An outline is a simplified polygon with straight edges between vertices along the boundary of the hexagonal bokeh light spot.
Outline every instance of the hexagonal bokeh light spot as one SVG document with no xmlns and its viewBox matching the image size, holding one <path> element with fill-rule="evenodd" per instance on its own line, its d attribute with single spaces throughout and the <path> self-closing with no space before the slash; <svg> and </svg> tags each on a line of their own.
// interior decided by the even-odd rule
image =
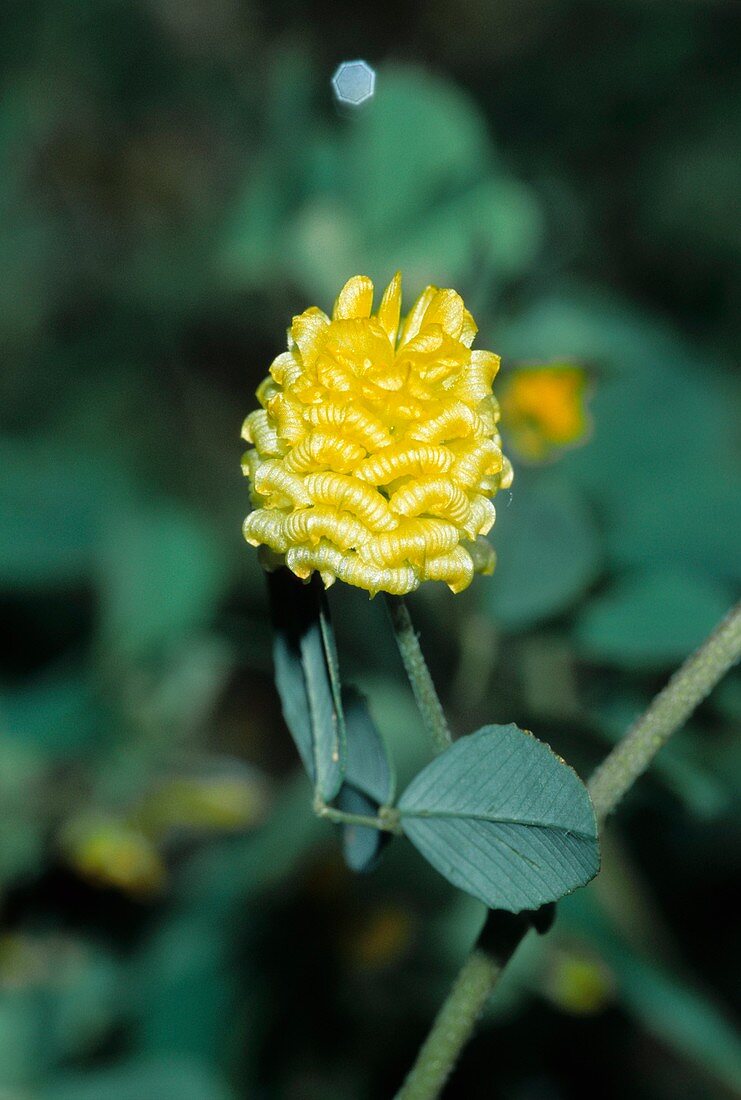
<svg viewBox="0 0 741 1100">
<path fill-rule="evenodd" d="M 356 107 L 360 106 L 373 96 L 375 87 L 375 70 L 363 60 L 343 61 L 338 67 L 332 78 L 332 84 L 336 98 L 341 104 Z"/>
</svg>

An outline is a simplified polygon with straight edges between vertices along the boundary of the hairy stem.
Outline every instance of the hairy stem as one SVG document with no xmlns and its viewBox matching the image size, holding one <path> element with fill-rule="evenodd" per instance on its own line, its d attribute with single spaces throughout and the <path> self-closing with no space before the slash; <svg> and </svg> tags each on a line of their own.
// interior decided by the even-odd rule
<svg viewBox="0 0 741 1100">
<path fill-rule="evenodd" d="M 648 767 L 655 755 L 726 673 L 741 657 L 741 606 L 739 602 L 701 646 L 678 670 L 624 737 L 595 771 L 588 784 L 598 820 L 603 821 L 615 808 L 632 785 Z M 470 1036 L 507 960 L 527 933 L 529 924 L 521 925 L 503 952 L 493 955 L 484 943 L 489 925 L 503 914 L 490 913 L 479 941 L 463 965 L 396 1100 L 435 1100 L 440 1094 Z"/>
<path fill-rule="evenodd" d="M 402 597 L 387 596 L 386 601 L 396 640 L 409 681 L 435 753 L 442 752 L 453 743 L 449 727 L 421 649 L 418 636 L 414 629 L 406 603 Z"/>
<path fill-rule="evenodd" d="M 427 1100 L 439 1095 L 463 1048 L 470 1037 L 503 967 L 482 950 L 475 947 L 462 966 L 444 1003 L 419 1053 L 415 1064 L 397 1095 L 397 1100 Z"/>
<path fill-rule="evenodd" d="M 656 754 L 674 732 L 685 724 L 687 719 L 725 674 L 741 658 L 741 602 L 731 610 L 705 642 L 678 670 L 589 779 L 588 786 L 598 820 L 603 821 L 617 806 L 629 789 L 647 768 Z"/>
</svg>

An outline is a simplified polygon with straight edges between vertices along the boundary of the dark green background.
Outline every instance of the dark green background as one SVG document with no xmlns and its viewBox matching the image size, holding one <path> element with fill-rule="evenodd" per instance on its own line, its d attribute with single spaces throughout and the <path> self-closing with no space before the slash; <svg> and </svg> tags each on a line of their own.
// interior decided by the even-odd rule
<svg viewBox="0 0 741 1100">
<path fill-rule="evenodd" d="M 498 572 L 457 598 L 429 586 L 410 601 L 455 730 L 514 721 L 547 740 L 584 775 L 733 600 L 739 577 L 738 384 L 731 370 L 741 339 L 739 257 L 739 7 L 711 0 L 466 0 L 342 5 L 296 0 L 7 0 L 0 16 L 0 342 L 0 606 L 2 610 L 0 736 L 0 1092 L 5 1100 L 325 1100 L 373 1100 L 393 1094 L 482 919 L 481 906 L 450 889 L 401 841 L 370 878 L 345 872 L 330 826 L 316 822 L 273 691 L 264 578 L 239 529 L 249 501 L 239 468 L 239 428 L 293 313 L 315 303 L 327 309 L 344 279 L 361 271 L 383 281 L 401 266 L 410 295 L 430 281 L 459 288 L 480 324 L 479 344 L 504 355 L 504 372 L 523 362 L 575 359 L 591 373 L 594 432 L 590 443 L 542 469 L 517 466 L 513 491 L 498 498 Z M 598 882 L 563 905 L 555 935 L 522 951 L 445 1095 L 469 1099 L 562 1100 L 580 1095 L 647 1098 L 731 1096 L 739 1086 L 739 1044 L 731 1025 L 740 954 L 732 884 L 740 831 L 732 797 L 739 770 L 740 682 L 729 679 L 696 714 L 620 812 Z M 150 899 L 91 884 L 71 866 L 63 838 L 85 813 L 126 818 L 181 772 L 227 777 L 270 798 L 268 819 L 252 830 L 179 829 L 162 848 L 170 882 Z M 379 601 L 338 585 L 331 593 L 344 675 L 364 686 L 405 779 L 426 760 L 426 748 Z M 355 115 L 334 108 L 329 80 L 339 61 L 361 56 L 378 68 L 375 100 Z M 587 959 L 603 990 L 588 1012 L 558 985 L 568 958 Z"/>
</svg>

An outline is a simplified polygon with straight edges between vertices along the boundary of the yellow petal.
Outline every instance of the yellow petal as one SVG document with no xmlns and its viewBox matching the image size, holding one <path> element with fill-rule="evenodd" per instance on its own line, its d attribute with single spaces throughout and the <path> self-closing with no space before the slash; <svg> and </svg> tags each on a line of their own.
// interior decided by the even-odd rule
<svg viewBox="0 0 741 1100">
<path fill-rule="evenodd" d="M 356 465 L 354 471 L 355 478 L 376 485 L 387 485 L 403 476 L 417 477 L 433 473 L 437 474 L 449 472 L 454 460 L 452 452 L 446 447 L 411 441 L 402 441 L 401 443 L 389 446 L 363 460 Z"/>
<path fill-rule="evenodd" d="M 403 325 L 401 334 L 400 345 L 402 346 L 408 341 L 416 336 L 419 331 L 422 320 L 430 303 L 437 292 L 437 288 L 433 286 L 428 286 L 423 291 L 414 304 Z"/>
<path fill-rule="evenodd" d="M 379 322 L 388 335 L 391 344 L 395 345 L 399 327 L 402 291 L 402 280 L 401 271 L 396 273 L 384 292 L 377 314 Z"/>
<path fill-rule="evenodd" d="M 451 552 L 428 560 L 423 571 L 423 579 L 444 581 L 453 593 L 459 593 L 469 586 L 473 578 L 474 572 L 474 563 L 472 557 L 464 547 L 458 546 Z"/>
<path fill-rule="evenodd" d="M 242 528 L 243 536 L 248 543 L 253 546 L 266 545 L 278 553 L 284 553 L 288 548 L 288 541 L 284 529 L 284 517 L 282 513 L 271 509 L 258 508 L 249 514 L 244 520 Z"/>
<path fill-rule="evenodd" d="M 446 404 L 442 412 L 436 416 L 432 416 L 421 424 L 413 424 L 408 430 L 406 434 L 409 438 L 424 442 L 436 444 L 443 443 L 456 438 L 465 437 L 471 434 L 476 425 L 476 414 L 466 405 L 462 402 L 453 400 Z"/>
<path fill-rule="evenodd" d="M 336 300 L 333 312 L 333 320 L 344 320 L 369 317 L 372 309 L 373 299 L 373 282 L 366 276 L 357 275 L 347 281 Z"/>
<path fill-rule="evenodd" d="M 478 331 L 478 328 L 472 315 L 467 309 L 464 308 L 462 329 L 459 338 L 465 346 L 470 348 Z"/>
<path fill-rule="evenodd" d="M 501 361 L 499 356 L 492 352 L 480 349 L 477 349 L 471 352 L 471 363 L 480 371 L 489 389 L 499 369 Z"/>
<path fill-rule="evenodd" d="M 433 325 L 440 325 L 446 334 L 457 340 L 462 331 L 464 316 L 464 302 L 458 293 L 451 289 L 440 289 L 433 297 L 424 316 L 422 326 Z"/>
<path fill-rule="evenodd" d="M 291 341 L 299 350 L 304 366 L 311 366 L 316 359 L 321 349 L 323 338 L 329 325 L 329 318 L 319 308 L 313 307 L 293 319 L 289 335 L 289 345 Z"/>
<path fill-rule="evenodd" d="M 447 477 L 428 476 L 416 478 L 408 481 L 391 496 L 389 503 L 390 508 L 399 515 L 413 517 L 422 515 L 435 516 L 453 523 L 460 527 L 466 523 L 470 514 L 471 507 L 467 494 Z"/>
<path fill-rule="evenodd" d="M 289 339 L 294 345 L 294 350 L 283 352 L 276 357 L 270 367 L 270 374 L 276 383 L 290 389 L 296 385 L 302 377 L 303 369 L 300 353 L 295 348 L 295 341 L 293 341 L 289 331 Z"/>
<path fill-rule="evenodd" d="M 340 364 L 351 365 L 353 374 L 361 375 L 374 368 L 379 368 L 392 362 L 392 352 L 386 335 L 376 318 L 366 319 L 355 318 L 334 321 L 324 342 L 323 350 Z"/>
<path fill-rule="evenodd" d="M 499 368 L 501 358 L 492 352 L 477 349 L 470 352 L 470 361 L 467 369 L 456 384 L 455 389 L 455 394 L 467 403 L 475 404 L 490 397 L 492 382 Z"/>
</svg>

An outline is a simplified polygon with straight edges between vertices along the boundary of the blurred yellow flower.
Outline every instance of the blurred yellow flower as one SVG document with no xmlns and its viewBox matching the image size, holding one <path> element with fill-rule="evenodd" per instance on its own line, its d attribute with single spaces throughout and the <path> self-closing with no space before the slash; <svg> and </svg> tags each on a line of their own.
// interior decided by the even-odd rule
<svg viewBox="0 0 741 1100">
<path fill-rule="evenodd" d="M 537 462 L 551 458 L 562 448 L 581 444 L 586 441 L 591 427 L 586 407 L 588 391 L 588 380 L 584 368 L 570 364 L 550 364 L 542 367 L 522 367 L 511 372 L 501 383 L 501 405 L 512 446 L 524 459 Z"/>
<path fill-rule="evenodd" d="M 109 817 L 85 816 L 68 822 L 63 837 L 63 843 L 69 862 L 82 876 L 102 885 L 117 888 L 136 896 L 146 896 L 157 892 L 165 883 L 167 875 L 164 864 L 155 846 L 147 836 L 125 821 Z"/>
<path fill-rule="evenodd" d="M 137 821 L 145 833 L 160 840 L 173 831 L 226 832 L 257 827 L 265 817 L 269 804 L 268 789 L 262 777 L 246 772 L 232 774 L 172 777 L 153 789 L 138 810 Z"/>
<path fill-rule="evenodd" d="M 492 572 L 495 554 L 484 537 L 496 519 L 491 497 L 513 479 L 497 430 L 499 408 L 491 389 L 500 358 L 488 351 L 470 349 L 478 328 L 455 290 L 427 287 L 401 322 L 401 276 L 397 272 L 373 313 L 373 283 L 363 275 L 350 279 L 340 293 L 331 318 L 315 307 L 294 318 L 288 333 L 288 350 L 277 357 L 257 392 L 261 408 L 247 416 L 242 435 L 252 445 L 243 458 L 243 469 L 250 479 L 254 511 L 245 519 L 244 536 L 251 545 L 267 547 L 302 580 L 318 569 L 326 586 L 338 579 L 370 591 L 403 595 L 427 580 L 440 580 L 458 593 L 471 582 L 474 572 Z"/>
<path fill-rule="evenodd" d="M 603 961 L 586 950 L 560 949 L 552 952 L 549 965 L 543 977 L 543 992 L 556 1005 L 564 1011 L 576 1015 L 592 1015 L 604 1010 L 614 996 L 614 979 L 611 972 Z"/>
</svg>

